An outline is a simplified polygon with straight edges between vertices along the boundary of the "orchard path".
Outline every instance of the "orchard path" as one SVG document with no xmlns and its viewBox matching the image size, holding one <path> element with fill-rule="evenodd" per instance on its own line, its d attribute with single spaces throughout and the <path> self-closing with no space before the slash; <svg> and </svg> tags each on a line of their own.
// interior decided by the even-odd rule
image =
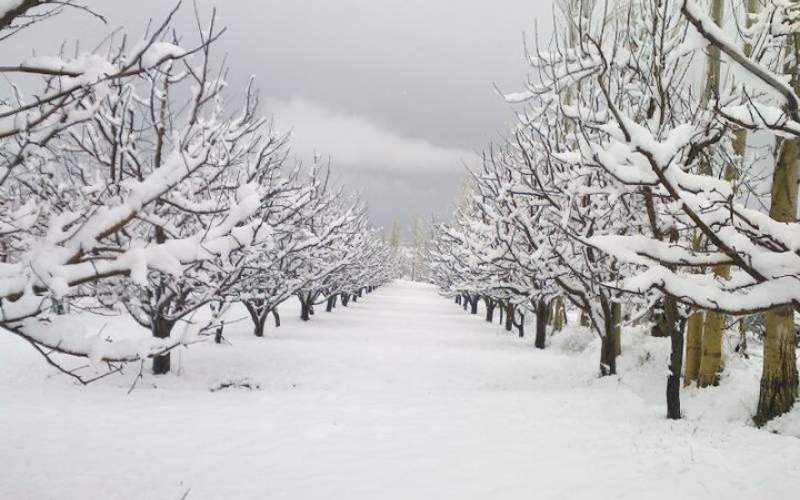
<svg viewBox="0 0 800 500">
<path fill-rule="evenodd" d="M 182 352 L 173 363 L 181 372 L 160 378 L 149 376 L 129 395 L 125 394 L 136 371 L 81 389 L 51 372 L 19 341 L 0 336 L 0 499 L 116 499 L 179 500 L 290 499 L 432 499 L 560 499 L 793 498 L 800 485 L 800 441 L 743 427 L 740 423 L 669 422 L 664 419 L 661 389 L 646 381 L 653 394 L 644 393 L 624 377 L 596 380 L 591 356 L 534 349 L 527 339 L 521 340 L 444 300 L 430 287 L 401 282 L 379 289 L 347 309 L 339 307 L 332 315 L 319 310 L 310 323 L 300 323 L 293 311 L 283 310 L 284 327 L 269 328 L 265 339 L 252 338 L 245 322 L 228 328 L 232 346 L 199 345 Z M 261 389 L 210 392 L 209 388 L 224 380 L 246 380 Z"/>
</svg>

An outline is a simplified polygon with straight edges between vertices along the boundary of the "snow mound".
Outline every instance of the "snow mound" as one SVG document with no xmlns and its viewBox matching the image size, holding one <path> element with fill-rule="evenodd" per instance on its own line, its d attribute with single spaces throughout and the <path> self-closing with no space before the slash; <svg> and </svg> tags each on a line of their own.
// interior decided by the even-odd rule
<svg viewBox="0 0 800 500">
<path fill-rule="evenodd" d="M 552 335 L 550 339 L 550 346 L 555 349 L 570 354 L 575 354 L 582 353 L 587 350 L 591 344 L 597 340 L 597 335 L 588 328 L 584 327 L 571 325 L 564 328 L 563 330 Z"/>
</svg>

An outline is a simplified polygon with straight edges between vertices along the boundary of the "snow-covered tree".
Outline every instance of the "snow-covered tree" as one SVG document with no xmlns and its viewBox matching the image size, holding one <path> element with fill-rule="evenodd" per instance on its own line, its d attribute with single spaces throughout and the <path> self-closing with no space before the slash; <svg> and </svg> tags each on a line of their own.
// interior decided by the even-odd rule
<svg viewBox="0 0 800 500">
<path fill-rule="evenodd" d="M 227 304 L 243 301 L 253 316 L 257 334 L 262 334 L 266 315 L 291 295 L 302 296 L 306 314 L 323 295 L 379 286 L 388 280 L 388 252 L 369 229 L 361 202 L 329 187 L 327 171 L 315 166 L 309 175 L 284 170 L 287 137 L 274 133 L 270 122 L 260 116 L 258 94 L 251 81 L 239 106 L 227 98 L 226 69 L 213 66 L 212 47 L 223 31 L 216 24 L 216 15 L 198 29 L 199 41 L 181 46 L 169 23 L 181 12 L 177 6 L 161 24 L 152 25 L 138 42 L 131 44 L 127 37 L 110 37 L 97 51 L 73 57 L 35 58 L 1 70 L 10 77 L 41 77 L 44 90 L 27 95 L 12 80 L 13 98 L 2 104 L 0 156 L 0 253 L 0 327 L 26 339 L 56 367 L 55 353 L 81 356 L 108 363 L 109 373 L 121 369 L 115 363 L 153 358 L 154 373 L 169 372 L 169 353 L 172 348 L 201 340 L 203 334 L 214 331 Z M 70 2 L 22 2 L 3 5 L 0 11 L 0 41 L 57 13 Z M 124 307 L 153 337 L 124 339 L 111 332 L 88 332 L 80 312 L 108 312 Z"/>
<path fill-rule="evenodd" d="M 676 3 L 629 2 L 629 23 L 616 25 L 589 21 L 598 17 L 583 13 L 575 21 L 579 42 L 573 50 L 536 54 L 537 66 L 547 68 L 542 84 L 532 85 L 527 97 L 542 104 L 555 101 L 547 89 L 573 88 L 576 101 L 559 98 L 554 104 L 575 126 L 574 141 L 561 143 L 553 152 L 571 164 L 604 174 L 614 192 L 634 192 L 645 209 L 649 230 L 622 233 L 604 228 L 581 238 L 582 243 L 633 267 L 616 287 L 629 293 L 646 295 L 655 289 L 671 300 L 716 313 L 745 314 L 765 311 L 776 327 L 767 329 L 764 376 L 756 422 L 762 422 L 790 408 L 798 392 L 791 310 L 799 301 L 790 283 L 797 279 L 796 252 L 791 240 L 796 222 L 797 156 L 794 152 L 797 120 L 796 53 L 787 47 L 797 35 L 797 14 L 793 2 L 767 1 L 743 35 L 751 47 L 751 56 L 694 0 Z M 767 130 L 781 135 L 772 182 L 772 208 L 767 213 L 744 203 L 726 171 L 737 166 L 734 145 L 742 129 Z M 693 53 L 709 46 L 720 51 L 722 66 L 735 69 L 712 98 L 702 91 L 695 76 Z M 680 341 L 673 306 L 666 310 L 674 346 L 668 392 L 675 393 L 680 369 Z M 730 278 L 694 272 L 698 268 L 731 265 Z M 670 416 L 680 415 L 672 406 Z M 789 84 L 779 73 L 790 76 Z"/>
<path fill-rule="evenodd" d="M 793 1 L 769 0 L 740 23 L 722 26 L 719 1 L 710 6 L 687 0 L 676 2 L 568 2 L 551 42 L 529 53 L 533 74 L 526 92 L 506 96 L 510 102 L 526 105 L 508 145 L 499 147 L 477 176 L 474 207 L 458 210 L 451 225 L 440 228 L 432 257 L 435 281 L 448 293 L 487 293 L 488 282 L 501 282 L 516 299 L 560 293 L 585 314 L 591 326 L 602 337 L 601 372 L 612 373 L 623 300 L 639 318 L 650 318 L 655 332 L 671 338 L 672 352 L 667 387 L 668 416 L 680 418 L 679 396 L 686 306 L 707 312 L 709 333 L 719 329 L 721 314 L 744 315 L 766 311 L 765 367 L 756 422 L 760 423 L 790 408 L 798 394 L 792 311 L 797 305 L 798 256 L 793 236 L 797 222 L 798 117 L 797 50 L 798 9 Z M 769 131 L 779 135 L 773 172 L 771 206 L 767 211 L 746 200 L 760 179 L 747 163 L 758 156 L 743 134 L 747 130 Z M 698 78 L 696 53 L 709 50 L 709 83 Z M 709 337 L 707 359 L 715 356 Z"/>
<path fill-rule="evenodd" d="M 138 207 L 135 215 L 113 239 L 113 248 L 136 249 L 160 248 L 166 250 L 147 268 L 135 269 L 129 279 L 117 280 L 116 295 L 137 323 L 151 331 L 155 339 L 170 339 L 177 324 L 194 334 L 211 326 L 191 320 L 197 311 L 213 300 L 228 294 L 243 277 L 248 252 L 271 239 L 271 228 L 259 213 L 274 193 L 271 183 L 283 157 L 281 151 L 282 139 L 271 132 L 266 121 L 256 115 L 258 98 L 251 84 L 247 89 L 241 110 L 232 110 L 226 101 L 224 71 L 212 68 L 208 44 L 180 65 L 167 62 L 141 74 L 139 83 L 116 86 L 107 94 L 94 118 L 83 126 L 70 131 L 62 149 L 69 152 L 70 179 L 88 179 L 90 205 L 102 208 L 126 201 L 128 184 L 151 176 L 168 180 L 169 190 L 151 202 Z M 154 357 L 153 372 L 169 372 L 169 353 Z M 183 252 L 199 250 L 201 258 L 183 262 L 178 256 Z M 215 38 L 216 30 L 213 17 L 209 28 L 201 36 Z M 219 237 L 231 235 L 223 246 L 216 243 Z"/>
<path fill-rule="evenodd" d="M 144 342 L 118 341 L 85 332 L 80 321 L 56 314 L 79 286 L 126 275 L 141 282 L 153 268 L 168 272 L 183 266 L 194 265 L 239 246 L 237 232 L 258 203 L 256 190 L 246 187 L 237 190 L 236 201 L 220 205 L 216 223 L 189 237 L 167 237 L 151 245 L 135 243 L 129 229 L 140 222 L 152 207 L 165 201 L 178 185 L 204 178 L 212 169 L 204 161 L 216 151 L 207 129 L 204 137 L 183 137 L 183 146 L 161 152 L 159 169 L 133 165 L 137 150 L 103 151 L 102 164 L 82 165 L 66 152 L 72 147 L 102 139 L 97 135 L 99 123 L 105 124 L 104 132 L 114 131 L 119 137 L 105 142 L 127 147 L 143 124 L 115 114 L 111 111 L 132 105 L 136 87 L 173 67 L 185 66 L 185 80 L 198 78 L 191 62 L 196 54 L 205 54 L 219 33 L 211 29 L 193 46 L 181 47 L 167 37 L 177 6 L 161 24 L 154 25 L 137 43 L 129 44 L 127 38 L 113 37 L 94 52 L 70 57 L 36 57 L 2 69 L 8 78 L 42 78 L 42 91 L 24 94 L 22 89 L 31 86 L 12 83 L 13 97 L 3 103 L 0 160 L 0 203 L 4 215 L 0 229 L 0 247 L 3 251 L 0 326 L 26 339 L 42 353 L 58 352 L 107 361 L 125 361 L 162 354 L 186 340 L 179 338 Z M 0 26 L 5 44 L 20 29 L 38 29 L 38 21 L 59 13 L 65 2 L 25 1 L 4 5 L 0 17 Z M 159 101 L 161 96 L 155 92 L 142 98 Z M 92 149 L 83 152 L 92 157 Z"/>
</svg>

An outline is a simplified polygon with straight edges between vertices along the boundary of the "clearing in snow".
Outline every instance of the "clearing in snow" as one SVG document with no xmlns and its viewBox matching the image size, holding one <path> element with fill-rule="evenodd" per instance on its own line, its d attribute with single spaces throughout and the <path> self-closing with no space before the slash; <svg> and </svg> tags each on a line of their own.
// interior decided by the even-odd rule
<svg viewBox="0 0 800 500">
<path fill-rule="evenodd" d="M 201 344 L 174 354 L 173 374 L 158 377 L 147 374 L 130 394 L 126 394 L 137 368 L 129 365 L 126 373 L 83 388 L 48 368 L 27 344 L 9 335 L 0 336 L 0 426 L 4 429 L 0 454 L 0 499 L 76 499 L 208 500 L 230 499 L 490 499 L 793 498 L 800 489 L 800 440 L 748 427 L 741 418 L 698 417 L 709 398 L 686 398 L 687 420 L 666 420 L 661 389 L 665 368 L 637 371 L 625 364 L 620 377 L 597 378 L 587 357 L 554 347 L 537 352 L 528 340 L 511 336 L 439 296 L 433 287 L 400 281 L 380 289 L 350 307 L 317 312 L 311 323 L 302 323 L 285 310 L 282 328 L 268 327 L 265 339 L 253 338 L 247 321 L 229 325 L 225 333 L 233 345 Z M 130 328 L 124 319 L 114 319 L 107 328 Z"/>
</svg>

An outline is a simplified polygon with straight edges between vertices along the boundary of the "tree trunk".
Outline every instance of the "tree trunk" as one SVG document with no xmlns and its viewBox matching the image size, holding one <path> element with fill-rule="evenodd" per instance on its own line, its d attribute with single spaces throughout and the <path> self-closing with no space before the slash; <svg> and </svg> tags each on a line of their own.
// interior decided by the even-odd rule
<svg viewBox="0 0 800 500">
<path fill-rule="evenodd" d="M 479 301 L 478 297 L 474 297 L 471 301 L 470 306 L 470 312 L 472 315 L 476 315 L 478 313 L 478 309 Z"/>
<path fill-rule="evenodd" d="M 169 373 L 171 366 L 171 359 L 170 352 L 165 353 L 153 357 L 153 364 L 152 366 L 153 374 L 157 375 Z M 157 318 L 152 325 L 152 333 L 155 338 L 169 338 L 174 323 L 161 318 Z"/>
<path fill-rule="evenodd" d="M 600 372 L 601 377 L 602 376 L 616 375 L 616 363 L 615 348 L 613 334 L 613 330 L 607 330 L 605 334 L 601 339 L 601 349 Z"/>
<path fill-rule="evenodd" d="M 651 336 L 661 338 L 665 338 L 670 336 L 666 318 L 663 312 L 663 304 L 664 298 L 662 298 L 662 311 L 658 313 L 653 316 L 653 325 L 651 329 Z"/>
<path fill-rule="evenodd" d="M 515 311 L 514 305 L 509 302 L 506 306 L 506 310 L 505 327 L 506 331 L 511 332 L 513 328 L 514 322 L 514 317 Z"/>
<path fill-rule="evenodd" d="M 243 303 L 250 316 L 252 322 L 254 326 L 253 332 L 256 337 L 263 337 L 264 333 L 264 324 L 268 311 L 264 311 L 257 302 L 245 301 Z"/>
<path fill-rule="evenodd" d="M 486 322 L 492 322 L 495 308 L 495 302 L 487 298 L 485 300 L 486 311 L 486 315 L 485 318 Z"/>
<path fill-rule="evenodd" d="M 518 334 L 520 338 L 524 338 L 525 331 L 524 329 L 524 325 L 525 315 L 521 313 L 519 315 L 519 320 L 514 322 L 516 327 L 517 325 L 518 330 Z"/>
<path fill-rule="evenodd" d="M 535 347 L 539 349 L 544 349 L 546 340 L 547 319 L 548 305 L 544 300 L 540 299 L 537 304 L 536 319 L 536 328 Z"/>
<path fill-rule="evenodd" d="M 764 350 L 763 367 L 757 411 L 754 420 L 758 426 L 762 426 L 771 419 L 787 412 L 792 408 L 798 395 L 798 375 L 796 361 L 796 351 L 794 325 L 794 309 L 790 306 L 778 307 L 765 313 L 766 335 L 764 339 Z"/>
<path fill-rule="evenodd" d="M 672 419 L 681 419 L 680 393 L 680 380 L 683 358 L 683 326 L 679 318 L 677 304 L 675 300 L 671 298 L 665 298 L 665 318 L 670 335 L 671 345 L 669 372 L 666 388 L 667 418 Z"/>
<path fill-rule="evenodd" d="M 794 312 L 792 306 L 784 306 L 764 312 L 765 328 L 763 364 L 757 413 L 754 418 L 755 423 L 760 426 L 773 418 L 789 411 L 793 406 L 798 395 L 798 379 L 794 326 Z M 779 222 L 795 222 L 797 218 L 798 177 L 800 166 L 800 139 L 778 139 L 777 158 L 772 180 L 772 191 L 770 217 Z M 800 35 L 794 35 L 789 38 L 788 50 L 790 60 L 797 61 L 800 56 Z M 792 85 L 796 93 L 800 91 L 800 76 L 793 64 L 786 64 L 785 73 L 792 75 Z"/>
<path fill-rule="evenodd" d="M 694 311 L 690 316 L 687 323 L 686 346 L 686 362 L 684 374 L 684 386 L 688 386 L 698 379 L 701 359 L 702 339 L 702 331 L 704 324 L 703 311 Z"/>
<path fill-rule="evenodd" d="M 558 297 L 553 300 L 551 305 L 552 311 L 550 317 L 550 321 L 552 322 L 553 332 L 561 331 L 566 324 L 566 315 L 564 303 L 564 299 L 562 297 Z"/>
<path fill-rule="evenodd" d="M 307 301 L 302 299 L 300 300 L 301 306 L 301 320 L 305 322 L 309 321 L 310 319 L 310 307 L 307 302 Z"/>
<path fill-rule="evenodd" d="M 749 359 L 748 349 L 747 334 L 747 330 L 745 324 L 744 318 L 741 318 L 739 322 L 739 341 L 734 351 L 746 359 Z"/>
<path fill-rule="evenodd" d="M 166 374 L 170 372 L 171 367 L 171 363 L 170 352 L 164 353 L 166 354 L 158 355 L 153 357 L 153 374 L 156 375 Z"/>
<path fill-rule="evenodd" d="M 169 338 L 174 323 L 158 315 L 155 318 L 151 318 L 151 328 L 153 336 L 160 339 Z M 152 368 L 155 375 L 170 373 L 171 363 L 170 351 L 160 355 L 154 356 Z M 167 239 L 165 229 L 161 226 L 155 226 L 155 232 L 156 242 L 160 244 L 165 243 Z M 163 280 L 166 279 L 162 277 L 162 285 L 159 286 L 159 295 L 163 288 Z"/>
<path fill-rule="evenodd" d="M 469 297 L 466 295 L 464 295 L 463 298 L 463 302 L 462 304 L 464 311 L 467 311 L 469 306 Z"/>
<path fill-rule="evenodd" d="M 257 321 L 254 325 L 254 335 L 257 337 L 262 337 L 264 336 L 266 320 L 268 316 L 268 312 L 265 312 Z"/>
<path fill-rule="evenodd" d="M 504 316 L 506 308 L 506 306 L 501 302 L 498 303 L 499 317 L 499 324 L 504 324 Z"/>
<path fill-rule="evenodd" d="M 580 317 L 580 325 L 587 328 L 592 326 L 592 324 L 590 316 L 584 311 L 582 311 Z"/>
<path fill-rule="evenodd" d="M 326 312 L 332 312 L 333 309 L 335 305 L 335 302 L 336 296 L 334 295 L 327 298 L 326 308 Z"/>
<path fill-rule="evenodd" d="M 271 311 L 274 319 L 274 323 L 275 327 L 280 327 L 281 325 L 281 319 L 277 307 L 276 307 Z"/>
<path fill-rule="evenodd" d="M 725 317 L 723 314 L 712 311 L 707 311 L 705 320 L 702 331 L 702 343 L 700 364 L 697 379 L 697 383 L 698 387 L 718 386 L 721 366 L 722 333 Z"/>
<path fill-rule="evenodd" d="M 604 334 L 601 339 L 600 376 L 616 375 L 616 354 L 615 327 L 613 317 L 612 305 L 607 298 L 601 296 L 601 306 L 603 311 L 604 321 L 603 328 Z"/>
<path fill-rule="evenodd" d="M 695 341 L 699 335 L 701 348 L 697 381 L 699 388 L 717 384 L 721 358 L 721 343 L 723 316 L 710 312 L 706 312 L 703 322 L 699 327 L 700 332 L 692 332 Z M 707 49 L 706 84 L 703 102 L 704 108 L 719 94 L 721 65 L 720 54 L 720 49 L 712 45 Z M 716 25 L 721 26 L 723 22 L 724 4 L 722 0 L 712 0 L 710 14 Z M 714 175 L 711 163 L 703 159 L 700 165 L 701 174 Z M 730 176 L 730 172 L 726 172 L 726 177 Z M 700 245 L 698 240 L 698 250 Z"/>
<path fill-rule="evenodd" d="M 614 343 L 615 356 L 620 356 L 622 352 L 621 345 L 622 310 L 622 304 L 615 300 L 612 304 L 612 312 L 614 335 L 613 337 Z"/>
<path fill-rule="evenodd" d="M 348 307 L 349 302 L 350 298 L 349 294 L 344 293 L 344 294 L 341 295 L 341 302 L 343 307 Z"/>
</svg>

